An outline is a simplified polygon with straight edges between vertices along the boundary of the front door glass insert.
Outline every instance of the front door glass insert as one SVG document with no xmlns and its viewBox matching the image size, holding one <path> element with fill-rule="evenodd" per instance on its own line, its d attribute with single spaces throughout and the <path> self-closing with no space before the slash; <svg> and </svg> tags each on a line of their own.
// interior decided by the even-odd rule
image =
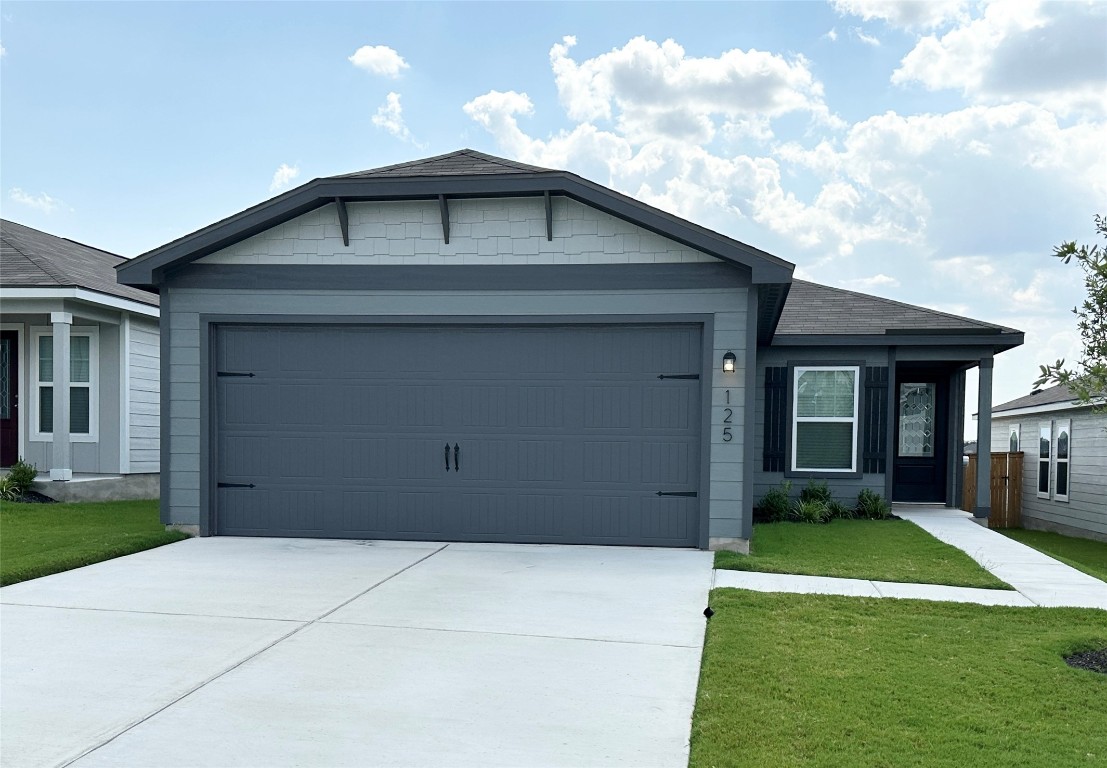
<svg viewBox="0 0 1107 768">
<path fill-rule="evenodd" d="M 899 395 L 899 446 L 898 455 L 902 457 L 933 457 L 935 437 L 935 407 L 936 385 L 932 383 L 901 383 Z"/>
</svg>

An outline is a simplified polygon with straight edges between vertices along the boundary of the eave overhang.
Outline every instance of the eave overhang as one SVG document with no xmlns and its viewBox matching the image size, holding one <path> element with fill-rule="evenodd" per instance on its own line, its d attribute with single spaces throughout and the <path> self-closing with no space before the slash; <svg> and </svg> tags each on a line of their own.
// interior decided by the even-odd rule
<svg viewBox="0 0 1107 768">
<path fill-rule="evenodd" d="M 982 352 L 989 350 L 996 354 L 1024 344 L 1023 332 L 1004 331 L 998 328 L 991 332 L 986 329 L 968 331 L 964 329 L 942 329 L 924 330 L 900 333 L 890 332 L 882 334 L 794 334 L 776 335 L 771 342 L 773 347 L 865 346 L 930 347 L 971 348 Z"/>
</svg>

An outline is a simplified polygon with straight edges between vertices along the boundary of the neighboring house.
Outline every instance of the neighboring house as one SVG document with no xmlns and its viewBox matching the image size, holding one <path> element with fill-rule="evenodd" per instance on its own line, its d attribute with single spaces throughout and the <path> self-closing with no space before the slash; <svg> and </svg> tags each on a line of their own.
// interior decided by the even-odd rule
<svg viewBox="0 0 1107 768">
<path fill-rule="evenodd" d="M 1059 385 L 1032 393 L 995 407 L 992 411 L 992 444 L 995 451 L 1023 451 L 1023 484 L 1021 502 L 1022 526 L 1107 541 L 1107 414 L 1094 412 L 1092 404 L 1079 402 L 1064 385 Z"/>
<path fill-rule="evenodd" d="M 311 182 L 119 266 L 121 283 L 160 291 L 167 320 L 162 338 L 166 405 L 163 414 L 163 522 L 210 534 L 656 545 L 743 549 L 748 547 L 755 499 L 783 479 L 826 478 L 841 499 L 869 487 L 895 499 L 955 503 L 960 466 L 965 369 L 982 367 L 979 409 L 990 412 L 992 358 L 1023 341 L 1015 330 L 792 279 L 793 264 L 567 172 L 542 169 L 466 150 L 433 158 Z"/>
<path fill-rule="evenodd" d="M 977 446 L 976 441 L 969 441 L 964 444 L 963 448 L 963 452 L 964 456 L 975 455 L 977 452 Z"/>
<path fill-rule="evenodd" d="M 3 219 L 0 228 L 0 465 L 8 467 L 22 456 L 40 469 L 40 480 L 53 480 L 48 493 L 58 498 L 157 496 L 159 464 L 159 297 L 150 291 L 121 285 L 115 279 L 115 269 L 125 258 Z M 96 483 L 68 483 L 73 480 L 104 480 Z"/>
</svg>

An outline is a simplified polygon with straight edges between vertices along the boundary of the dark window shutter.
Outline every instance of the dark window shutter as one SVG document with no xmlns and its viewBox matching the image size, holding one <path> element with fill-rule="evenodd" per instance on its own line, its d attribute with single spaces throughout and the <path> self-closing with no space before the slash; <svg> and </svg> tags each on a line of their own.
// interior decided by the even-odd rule
<svg viewBox="0 0 1107 768">
<path fill-rule="evenodd" d="M 767 367 L 765 371 L 765 413 L 763 459 L 763 470 L 769 472 L 785 472 L 786 453 L 785 451 L 787 428 L 788 367 Z"/>
<path fill-rule="evenodd" d="M 864 424 L 863 437 L 862 470 L 866 473 L 885 473 L 887 468 L 887 444 L 889 367 L 866 367 L 865 372 Z"/>
</svg>

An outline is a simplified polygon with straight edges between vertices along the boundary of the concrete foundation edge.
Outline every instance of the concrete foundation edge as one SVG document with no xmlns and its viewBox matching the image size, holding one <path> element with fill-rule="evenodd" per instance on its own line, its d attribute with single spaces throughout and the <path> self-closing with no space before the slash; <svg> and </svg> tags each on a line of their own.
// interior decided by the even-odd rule
<svg viewBox="0 0 1107 768">
<path fill-rule="evenodd" d="M 179 524 L 170 524 L 165 526 L 167 531 L 178 531 L 186 534 L 190 536 L 196 537 L 200 535 L 199 525 Z"/>
<path fill-rule="evenodd" d="M 1058 533 L 1067 536 L 1107 542 L 1107 533 L 1102 533 L 1073 526 L 1032 517 L 1023 512 L 1021 518 L 1022 527 L 1029 530 L 1037 530 Z"/>
<path fill-rule="evenodd" d="M 709 539 L 708 548 L 713 551 L 729 551 L 748 555 L 750 551 L 749 539 L 730 537 L 713 537 Z"/>
<path fill-rule="evenodd" d="M 32 490 L 61 502 L 87 502 L 156 499 L 160 497 L 160 473 L 145 473 L 114 476 L 83 478 L 66 481 L 53 481 L 46 479 L 36 479 L 32 486 Z"/>
</svg>

